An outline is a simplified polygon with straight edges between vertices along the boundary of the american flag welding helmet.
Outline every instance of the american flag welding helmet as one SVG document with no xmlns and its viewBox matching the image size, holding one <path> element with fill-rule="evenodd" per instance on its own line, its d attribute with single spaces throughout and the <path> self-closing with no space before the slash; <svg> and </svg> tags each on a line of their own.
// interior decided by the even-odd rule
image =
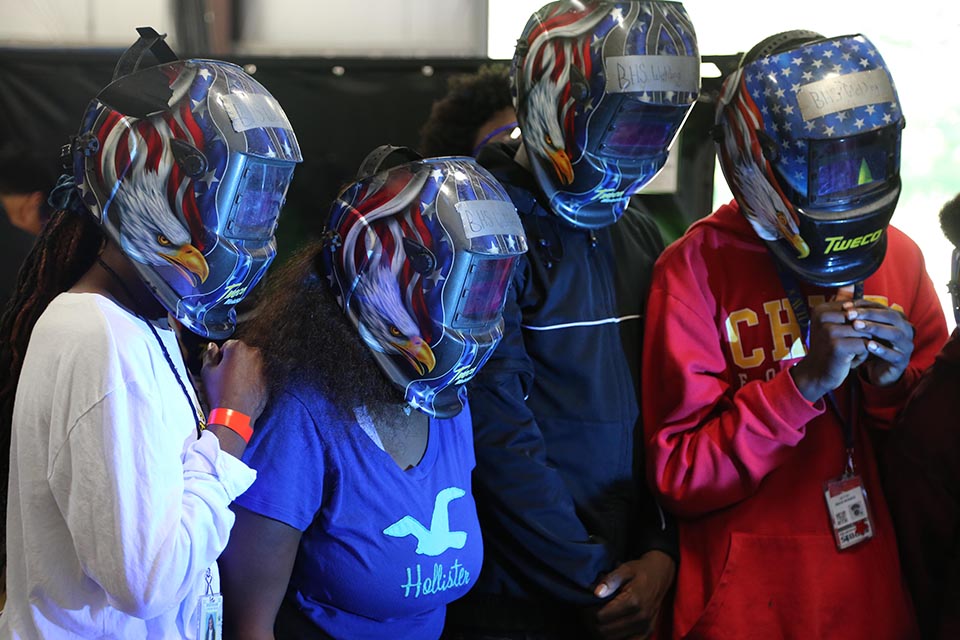
<svg viewBox="0 0 960 640">
<path fill-rule="evenodd" d="M 295 166 L 302 158 L 292 126 L 275 98 L 240 67 L 222 61 L 198 59 L 179 60 L 163 45 L 158 65 L 119 75 L 90 102 L 73 145 L 74 173 L 85 204 L 130 259 L 145 283 L 168 311 L 194 333 L 211 338 L 224 338 L 234 331 L 236 319 L 235 307 L 259 282 L 276 254 L 274 231 Z M 151 29 L 141 29 L 141 38 L 128 54 L 152 34 L 155 45 L 163 39 Z"/>
<path fill-rule="evenodd" d="M 764 39 L 744 56 L 738 69 L 725 78 L 718 103 L 715 133 L 721 167 L 740 209 L 780 263 L 808 282 L 826 287 L 841 286 L 862 281 L 880 267 L 886 251 L 886 231 L 900 194 L 900 144 L 904 119 L 893 79 L 876 46 L 861 34 L 829 38 L 810 31 L 788 31 Z"/>
<path fill-rule="evenodd" d="M 342 190 L 331 209 L 326 228 L 322 266 L 340 305 L 388 378 L 403 391 L 405 403 L 432 416 L 449 417 L 462 411 L 466 384 L 489 357 L 502 336 L 505 297 L 518 257 L 528 249 L 517 211 L 500 183 L 470 157 L 413 159 L 359 178 Z"/>
<path fill-rule="evenodd" d="M 522 138 L 535 178 L 549 200 L 551 211 L 576 228 L 598 228 L 614 223 L 624 213 L 630 197 L 650 182 L 666 163 L 669 149 L 698 97 L 700 88 L 700 53 L 694 28 L 682 3 L 651 0 L 586 0 L 578 3 L 565 0 L 547 4 L 531 16 L 517 44 L 511 70 L 511 82 Z"/>
</svg>

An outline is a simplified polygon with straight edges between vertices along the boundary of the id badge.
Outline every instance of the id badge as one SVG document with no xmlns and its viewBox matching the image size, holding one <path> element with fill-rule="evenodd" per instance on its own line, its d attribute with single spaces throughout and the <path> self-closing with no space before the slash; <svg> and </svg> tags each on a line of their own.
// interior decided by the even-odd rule
<svg viewBox="0 0 960 640">
<path fill-rule="evenodd" d="M 862 479 L 859 475 L 846 475 L 824 484 L 824 493 L 838 551 L 843 550 L 863 542 L 873 537 L 873 529 L 866 492 Z"/>
<path fill-rule="evenodd" d="M 223 616 L 223 598 L 221 594 L 218 593 L 214 594 L 207 594 L 200 597 L 199 605 L 198 640 L 221 640 L 222 636 Z"/>
</svg>

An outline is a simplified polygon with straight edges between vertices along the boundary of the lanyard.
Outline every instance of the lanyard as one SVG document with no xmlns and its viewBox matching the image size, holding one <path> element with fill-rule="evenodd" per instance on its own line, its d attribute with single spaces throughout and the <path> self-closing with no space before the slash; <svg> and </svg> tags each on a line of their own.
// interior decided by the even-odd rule
<svg viewBox="0 0 960 640">
<path fill-rule="evenodd" d="M 195 405 L 170 355 L 156 329 L 150 321 L 134 311 L 138 318 L 148 326 L 153 334 L 164 356 L 169 367 L 176 379 L 185 397 L 196 420 L 197 439 L 201 438 L 202 432 L 206 427 L 204 415 Z M 98 256 L 98 263 L 119 285 L 130 299 L 131 304 L 136 304 L 136 299 L 121 277 Z"/>
<path fill-rule="evenodd" d="M 848 415 L 844 415 L 840 410 L 833 391 L 827 393 L 826 397 L 831 409 L 839 420 L 843 436 L 846 456 L 845 475 L 852 475 L 855 471 L 853 454 L 855 445 L 855 435 L 859 422 L 859 385 L 854 381 L 848 380 L 846 385 L 848 390 Z M 810 345 L 810 317 L 809 308 L 794 274 L 785 268 L 779 261 L 775 260 L 778 274 L 786 292 L 788 299 L 800 328 L 801 335 L 808 353 Z M 863 295 L 863 282 L 856 282 L 854 293 L 854 299 L 861 299 Z"/>
</svg>

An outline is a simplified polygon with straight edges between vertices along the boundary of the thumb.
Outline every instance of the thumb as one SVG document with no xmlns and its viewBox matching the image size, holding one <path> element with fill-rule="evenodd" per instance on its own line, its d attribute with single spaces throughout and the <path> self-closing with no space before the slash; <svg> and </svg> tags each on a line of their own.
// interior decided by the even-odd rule
<svg viewBox="0 0 960 640">
<path fill-rule="evenodd" d="M 854 299 L 854 285 L 850 284 L 839 288 L 838 287 L 835 299 L 840 302 L 851 301 Z"/>
<path fill-rule="evenodd" d="M 621 565 L 606 575 L 597 586 L 594 591 L 594 595 L 599 598 L 604 598 L 613 594 L 619 589 L 629 576 L 630 570 L 626 565 Z"/>
<path fill-rule="evenodd" d="M 216 343 L 211 341 L 207 345 L 202 354 L 201 359 L 203 366 L 206 366 L 218 363 L 222 356 L 219 348 Z"/>
</svg>

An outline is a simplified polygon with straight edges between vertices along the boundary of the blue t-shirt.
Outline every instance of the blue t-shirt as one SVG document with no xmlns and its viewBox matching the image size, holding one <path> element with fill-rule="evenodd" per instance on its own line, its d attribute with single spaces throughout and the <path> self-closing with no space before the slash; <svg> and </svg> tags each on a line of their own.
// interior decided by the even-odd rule
<svg viewBox="0 0 960 640">
<path fill-rule="evenodd" d="M 289 525 L 303 532 L 288 592 L 294 596 L 300 609 L 323 631 L 334 638 L 366 639 L 438 638 L 442 632 L 446 604 L 464 595 L 475 582 L 482 563 L 482 544 L 471 486 L 471 472 L 475 464 L 469 406 L 452 419 L 430 419 L 427 447 L 418 466 L 404 471 L 365 433 L 356 420 L 344 418 L 313 390 L 299 389 L 283 393 L 268 405 L 242 459 L 259 473 L 254 485 L 235 501 L 241 507 Z"/>
</svg>

